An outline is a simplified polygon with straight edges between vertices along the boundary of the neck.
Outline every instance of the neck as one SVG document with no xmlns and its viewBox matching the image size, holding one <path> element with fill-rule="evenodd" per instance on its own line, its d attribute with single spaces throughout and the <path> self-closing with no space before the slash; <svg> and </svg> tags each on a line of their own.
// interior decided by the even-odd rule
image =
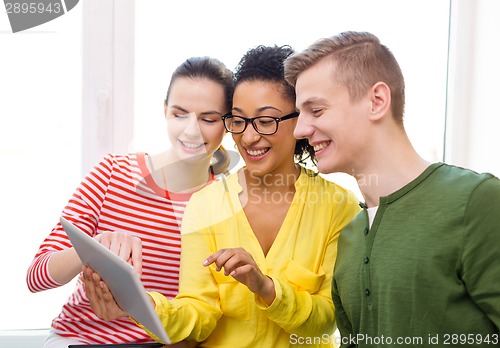
<svg viewBox="0 0 500 348">
<path fill-rule="evenodd" d="M 249 190 L 251 189 L 259 191 L 265 190 L 267 192 L 287 192 L 291 190 L 295 191 L 295 183 L 300 174 L 300 167 L 294 163 L 293 163 L 284 169 L 278 172 L 262 174 L 260 173 L 252 172 L 246 168 L 243 172 L 244 176 L 244 179 Z"/>
<path fill-rule="evenodd" d="M 238 172 L 238 179 L 244 191 L 240 193 L 240 199 L 245 206 L 247 203 L 256 204 L 260 206 L 265 205 L 273 206 L 290 205 L 295 194 L 295 183 L 300 173 L 300 168 L 294 164 L 288 170 L 277 173 L 270 173 L 263 175 L 259 175 L 252 173 L 247 169 Z"/>
<path fill-rule="evenodd" d="M 171 192 L 178 193 L 190 193 L 196 191 L 206 184 L 210 176 L 210 157 L 206 156 L 195 161 L 185 161 L 178 158 L 173 151 L 168 151 L 161 154 L 152 156 L 154 170 L 153 177 L 159 186 Z"/>
<path fill-rule="evenodd" d="M 358 185 L 368 207 L 379 206 L 380 198 L 386 196 L 400 189 L 415 179 L 431 164 L 419 156 L 404 133 L 399 137 L 390 137 L 384 139 L 393 139 L 393 141 L 388 141 L 370 146 L 370 150 L 364 157 L 364 164 L 353 170 L 351 174 L 356 178 Z"/>
</svg>

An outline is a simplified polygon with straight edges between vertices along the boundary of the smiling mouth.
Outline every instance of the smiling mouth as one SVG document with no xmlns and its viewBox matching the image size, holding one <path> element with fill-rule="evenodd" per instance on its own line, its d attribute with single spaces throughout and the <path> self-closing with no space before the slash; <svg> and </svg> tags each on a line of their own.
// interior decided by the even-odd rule
<svg viewBox="0 0 500 348">
<path fill-rule="evenodd" d="M 186 142 L 179 140 L 179 141 L 183 147 L 189 150 L 194 151 L 201 149 L 206 144 L 202 143 L 198 143 Z"/>
<path fill-rule="evenodd" d="M 315 152 L 317 152 L 327 147 L 330 143 L 330 141 L 324 141 L 326 142 L 322 142 L 314 145 L 313 147 Z"/>
<path fill-rule="evenodd" d="M 251 156 L 256 157 L 261 156 L 268 152 L 271 149 L 269 148 L 264 148 L 266 149 L 261 149 L 255 150 L 245 149 L 246 153 Z"/>
</svg>

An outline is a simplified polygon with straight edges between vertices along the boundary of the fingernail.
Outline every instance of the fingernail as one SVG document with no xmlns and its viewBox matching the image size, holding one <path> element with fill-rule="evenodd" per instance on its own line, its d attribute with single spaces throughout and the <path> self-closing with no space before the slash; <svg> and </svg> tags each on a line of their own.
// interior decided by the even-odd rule
<svg viewBox="0 0 500 348">
<path fill-rule="evenodd" d="M 208 265 L 208 259 L 205 259 L 203 262 L 204 267 L 205 266 Z"/>
</svg>

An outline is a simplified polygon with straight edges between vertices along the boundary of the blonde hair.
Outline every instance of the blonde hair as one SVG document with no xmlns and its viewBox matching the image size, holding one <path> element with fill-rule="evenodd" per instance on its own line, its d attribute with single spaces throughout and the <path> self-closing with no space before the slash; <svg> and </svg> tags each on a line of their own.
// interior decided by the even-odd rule
<svg viewBox="0 0 500 348">
<path fill-rule="evenodd" d="M 327 38 L 320 39 L 301 52 L 293 55 L 285 61 L 285 76 L 288 82 L 295 86 L 298 78 L 301 73 L 319 62 L 328 59 L 336 64 L 335 75 L 331 78 L 348 88 L 351 100 L 355 101 L 362 97 L 376 82 L 385 82 L 391 90 L 391 108 L 394 118 L 401 125 L 403 121 L 405 98 L 405 88 L 404 79 L 400 67 L 391 51 L 386 46 L 382 45 L 379 39 L 373 34 L 366 32 L 357 32 L 349 31 Z"/>
</svg>

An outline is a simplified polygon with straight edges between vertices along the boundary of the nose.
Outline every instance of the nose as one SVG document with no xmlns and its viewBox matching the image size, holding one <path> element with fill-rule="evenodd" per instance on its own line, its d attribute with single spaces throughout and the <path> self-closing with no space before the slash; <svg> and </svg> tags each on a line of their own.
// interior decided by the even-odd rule
<svg viewBox="0 0 500 348">
<path fill-rule="evenodd" d="M 250 145 L 258 141 L 261 137 L 261 136 L 254 128 L 251 123 L 249 123 L 246 128 L 244 132 L 242 134 L 242 138 L 243 142 L 249 145 Z"/>
<path fill-rule="evenodd" d="M 293 133 L 295 138 L 297 139 L 301 139 L 305 138 L 310 139 L 312 135 L 314 132 L 314 128 L 311 122 L 306 115 L 300 113 L 298 118 L 297 119 L 296 125 Z"/>
<path fill-rule="evenodd" d="M 201 133 L 200 128 L 196 114 L 192 113 L 191 112 L 188 116 L 188 120 L 185 127 L 183 132 L 185 136 L 192 140 L 201 138 Z"/>
</svg>

